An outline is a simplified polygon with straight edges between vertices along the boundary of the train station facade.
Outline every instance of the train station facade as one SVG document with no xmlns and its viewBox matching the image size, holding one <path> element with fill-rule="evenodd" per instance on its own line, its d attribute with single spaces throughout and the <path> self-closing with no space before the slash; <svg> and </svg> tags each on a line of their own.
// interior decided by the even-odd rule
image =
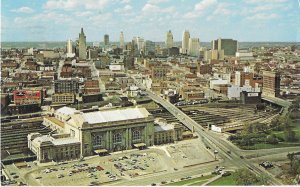
<svg viewBox="0 0 300 187">
<path fill-rule="evenodd" d="M 98 110 L 84 113 L 68 107 L 64 107 L 55 111 L 52 117 L 44 117 L 44 125 L 51 128 L 55 134 L 51 135 L 42 135 L 33 133 L 28 135 L 28 147 L 37 155 L 38 161 L 43 162 L 54 160 L 60 161 L 61 160 L 89 156 L 96 154 L 102 154 L 108 152 L 120 151 L 135 148 L 142 148 L 154 145 L 154 120 L 152 115 L 144 108 L 134 108 L 116 109 L 100 111 Z"/>
</svg>

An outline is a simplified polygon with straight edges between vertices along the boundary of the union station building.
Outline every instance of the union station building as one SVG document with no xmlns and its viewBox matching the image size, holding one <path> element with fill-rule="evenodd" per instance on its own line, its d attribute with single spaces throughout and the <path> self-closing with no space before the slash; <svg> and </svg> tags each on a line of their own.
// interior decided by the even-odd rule
<svg viewBox="0 0 300 187">
<path fill-rule="evenodd" d="M 106 110 L 101 110 L 97 109 L 93 111 L 82 112 L 73 108 L 63 107 L 54 111 L 52 116 L 48 117 L 44 117 L 44 125 L 52 129 L 53 134 L 46 135 L 42 135 L 38 133 L 32 133 L 28 135 L 28 146 L 37 156 L 37 160 L 41 162 L 70 160 L 97 154 L 101 155 L 106 153 L 136 148 L 141 149 L 157 144 L 174 142 L 182 139 L 183 130 L 183 126 L 181 127 L 177 124 L 170 124 L 154 123 L 154 117 L 144 108 L 118 108 Z M 163 138 L 168 141 L 159 140 L 156 138 Z"/>
</svg>

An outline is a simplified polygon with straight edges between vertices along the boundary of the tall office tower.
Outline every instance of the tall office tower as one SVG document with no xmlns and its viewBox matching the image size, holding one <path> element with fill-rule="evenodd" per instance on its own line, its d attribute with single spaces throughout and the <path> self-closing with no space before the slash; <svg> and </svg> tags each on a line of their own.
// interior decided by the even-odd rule
<svg viewBox="0 0 300 187">
<path fill-rule="evenodd" d="M 70 38 L 67 42 L 67 53 L 69 53 L 69 54 L 73 52 L 72 40 Z"/>
<path fill-rule="evenodd" d="M 67 42 L 67 46 L 66 55 L 68 57 L 74 57 L 75 55 L 73 52 L 73 47 L 72 40 L 69 39 Z"/>
<path fill-rule="evenodd" d="M 189 31 L 185 30 L 183 33 L 182 40 L 182 49 L 181 53 L 183 54 L 187 54 L 189 43 L 190 35 Z"/>
<path fill-rule="evenodd" d="M 280 96 L 280 73 L 278 72 L 264 71 L 263 74 L 263 89 L 262 94 L 265 96 L 276 97 Z"/>
<path fill-rule="evenodd" d="M 236 53 L 238 49 L 238 44 L 237 40 L 229 39 L 224 39 L 218 38 L 220 39 L 214 40 L 212 41 L 211 44 L 212 49 L 222 51 L 220 50 L 224 50 L 224 55 L 227 56 L 235 56 Z"/>
<path fill-rule="evenodd" d="M 166 38 L 165 45 L 166 48 L 172 48 L 173 46 L 173 35 L 170 29 L 166 34 Z"/>
<path fill-rule="evenodd" d="M 84 60 L 85 60 L 87 55 L 86 52 L 86 37 L 83 31 L 83 28 L 81 28 L 81 33 L 79 35 L 79 59 Z"/>
<path fill-rule="evenodd" d="M 140 37 L 136 37 L 136 41 L 135 41 L 137 45 L 138 51 L 140 52 L 144 50 L 144 39 Z"/>
<path fill-rule="evenodd" d="M 146 40 L 144 44 L 144 51 L 145 55 L 154 54 L 155 52 L 155 42 L 147 40 Z"/>
<path fill-rule="evenodd" d="M 110 35 L 106 34 L 104 36 L 104 45 L 107 46 L 109 45 L 109 36 Z"/>
<path fill-rule="evenodd" d="M 199 56 L 200 48 L 200 42 L 199 38 L 190 38 L 189 40 L 188 55 L 193 56 Z"/>
<path fill-rule="evenodd" d="M 120 37 L 120 48 L 124 49 L 124 45 L 125 47 L 124 42 L 124 35 L 122 31 L 121 30 Z"/>
<path fill-rule="evenodd" d="M 214 50 L 218 50 L 218 40 L 212 40 L 211 43 L 211 49 Z"/>
</svg>

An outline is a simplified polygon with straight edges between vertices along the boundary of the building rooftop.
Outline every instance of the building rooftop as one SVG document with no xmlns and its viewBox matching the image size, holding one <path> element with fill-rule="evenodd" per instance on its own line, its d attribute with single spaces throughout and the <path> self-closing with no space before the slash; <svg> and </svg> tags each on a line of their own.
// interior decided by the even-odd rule
<svg viewBox="0 0 300 187">
<path fill-rule="evenodd" d="M 67 144 L 80 143 L 80 141 L 74 138 L 68 137 L 69 138 L 65 138 L 53 139 L 52 143 L 55 145 L 62 145 Z"/>
<path fill-rule="evenodd" d="M 59 108 L 61 109 L 56 110 L 56 112 L 61 113 L 66 115 L 70 115 L 75 113 L 78 112 L 76 109 L 64 106 L 65 107 Z"/>
<path fill-rule="evenodd" d="M 155 130 L 155 132 L 164 131 L 166 131 L 174 129 L 174 125 L 172 124 L 160 124 L 156 126 L 154 126 Z"/>
<path fill-rule="evenodd" d="M 59 120 L 54 117 L 44 117 L 47 119 L 59 126 L 63 128 L 64 128 L 64 123 L 63 122 Z"/>
<path fill-rule="evenodd" d="M 33 142 L 36 142 L 42 144 L 44 142 L 48 142 L 53 144 L 54 145 L 62 145 L 76 143 L 80 143 L 80 141 L 72 137 L 62 138 L 60 138 L 56 139 L 49 135 L 43 135 L 41 136 L 40 136 L 34 139 Z"/>
<path fill-rule="evenodd" d="M 98 111 L 94 112 L 84 113 L 81 114 L 84 120 L 90 124 L 104 123 L 108 122 L 119 121 L 135 119 L 146 118 L 151 114 L 144 108 L 127 108 L 125 109 L 110 110 L 104 111 Z"/>
</svg>

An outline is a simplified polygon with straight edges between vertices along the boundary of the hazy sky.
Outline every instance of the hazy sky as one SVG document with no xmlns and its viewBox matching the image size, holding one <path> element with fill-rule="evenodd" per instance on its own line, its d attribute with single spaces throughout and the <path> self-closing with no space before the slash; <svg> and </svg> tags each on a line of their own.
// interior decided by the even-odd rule
<svg viewBox="0 0 300 187">
<path fill-rule="evenodd" d="M 81 27 L 83 27 L 87 37 L 87 41 L 103 41 L 103 35 L 107 33 L 110 37 L 110 41 L 118 41 L 120 31 L 124 32 L 125 41 L 131 40 L 133 36 L 140 36 L 153 41 L 164 41 L 167 30 L 171 30 L 174 36 L 174 41 L 181 41 L 182 33 L 185 29 L 189 30 L 192 37 L 199 37 L 201 41 L 210 41 L 219 37 L 236 39 L 240 41 L 300 41 L 300 15 L 299 0 L 2 0 L 1 12 L 1 41 L 64 41 L 69 38 L 75 40 L 78 36 Z"/>
</svg>

